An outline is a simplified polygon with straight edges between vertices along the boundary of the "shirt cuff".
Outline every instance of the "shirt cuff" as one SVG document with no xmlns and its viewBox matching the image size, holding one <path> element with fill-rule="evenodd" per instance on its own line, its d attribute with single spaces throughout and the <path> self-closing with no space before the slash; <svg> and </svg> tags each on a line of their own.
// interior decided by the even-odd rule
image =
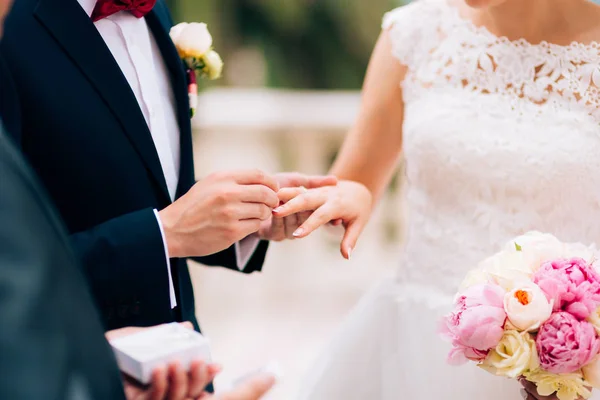
<svg viewBox="0 0 600 400">
<path fill-rule="evenodd" d="M 161 219 L 158 211 L 155 208 L 154 211 L 159 227 L 161 233 L 166 260 L 167 270 L 168 270 L 169 288 L 170 305 L 172 309 L 176 307 L 177 303 L 172 275 L 171 270 L 170 259 L 168 251 L 168 248 Z"/>
<path fill-rule="evenodd" d="M 235 248 L 237 267 L 240 271 L 244 270 L 257 249 L 260 243 L 260 239 L 255 233 L 245 238 L 240 241 L 235 243 Z"/>
</svg>

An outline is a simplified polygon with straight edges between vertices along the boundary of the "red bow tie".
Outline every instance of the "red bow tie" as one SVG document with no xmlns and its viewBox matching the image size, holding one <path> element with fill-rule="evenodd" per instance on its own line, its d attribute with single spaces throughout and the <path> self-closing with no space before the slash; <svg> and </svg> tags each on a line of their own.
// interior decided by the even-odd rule
<svg viewBox="0 0 600 400">
<path fill-rule="evenodd" d="M 91 16 L 93 23 L 107 17 L 108 17 L 121 11 L 130 11 L 136 18 L 141 18 L 148 14 L 153 8 L 157 0 L 98 0 Z"/>
</svg>

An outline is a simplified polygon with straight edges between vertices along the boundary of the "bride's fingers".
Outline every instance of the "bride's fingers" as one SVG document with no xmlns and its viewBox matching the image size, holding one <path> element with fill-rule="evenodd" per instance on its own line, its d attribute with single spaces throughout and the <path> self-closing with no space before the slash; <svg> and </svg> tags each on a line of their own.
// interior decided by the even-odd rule
<svg viewBox="0 0 600 400">
<path fill-rule="evenodd" d="M 285 204 L 273 210 L 274 215 L 280 218 L 306 211 L 313 211 L 318 209 L 325 204 L 326 204 L 328 199 L 327 194 L 318 190 L 313 190 L 302 194 L 292 199 Z"/>
<path fill-rule="evenodd" d="M 291 187 L 289 188 L 283 188 L 278 192 L 278 196 L 281 203 L 286 203 L 295 198 L 307 192 L 307 189 L 306 189 L 302 187 Z"/>
<path fill-rule="evenodd" d="M 303 238 L 309 235 L 314 231 L 320 227 L 329 223 L 334 217 L 335 210 L 331 207 L 326 205 L 325 206 L 318 208 L 292 235 L 296 238 Z"/>
<path fill-rule="evenodd" d="M 351 221 L 346 228 L 344 237 L 341 243 L 341 252 L 344 258 L 349 260 L 358 240 L 359 237 L 362 232 L 364 224 L 360 223 L 357 221 Z"/>
</svg>

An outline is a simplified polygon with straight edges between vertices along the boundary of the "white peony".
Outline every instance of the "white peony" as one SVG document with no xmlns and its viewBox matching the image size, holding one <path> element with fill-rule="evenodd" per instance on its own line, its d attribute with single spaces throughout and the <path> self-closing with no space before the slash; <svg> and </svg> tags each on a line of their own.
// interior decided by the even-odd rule
<svg viewBox="0 0 600 400">
<path fill-rule="evenodd" d="M 531 282 L 526 282 L 518 286 L 510 292 L 505 295 L 504 302 L 505 311 L 511 324 L 517 329 L 521 331 L 535 331 L 551 316 L 553 308 L 553 303 L 548 301 L 544 293 L 539 286 Z"/>
<path fill-rule="evenodd" d="M 533 264 L 524 253 L 515 251 L 503 251 L 490 257 L 482 262 L 478 267 L 488 275 L 492 281 L 508 291 L 512 290 L 518 285 L 524 282 L 530 281 L 532 275 L 534 271 Z"/>
<path fill-rule="evenodd" d="M 534 272 L 545 262 L 564 257 L 565 245 L 552 235 L 538 232 L 529 232 L 510 241 L 506 246 L 507 251 L 519 252 L 523 254 L 524 259 L 530 264 L 530 269 Z"/>
<path fill-rule="evenodd" d="M 565 245 L 552 235 L 535 232 L 529 232 L 508 242 L 502 251 L 481 262 L 480 267 L 490 275 L 495 282 L 506 290 L 511 291 L 519 284 L 523 282 L 530 281 L 531 277 L 539 268 L 544 262 L 560 258 L 564 258 L 565 250 Z"/>
<path fill-rule="evenodd" d="M 592 246 L 586 246 L 580 243 L 568 243 L 563 245 L 563 253 L 562 258 L 580 258 L 590 263 L 592 263 L 596 261 L 598 254 L 596 249 Z"/>
<path fill-rule="evenodd" d="M 561 247 L 562 243 L 553 235 L 536 231 L 531 231 L 523 235 L 518 236 L 507 243 L 504 250 L 515 250 L 515 243 L 522 248 L 526 248 L 537 249 L 540 253 L 544 250 L 548 250 L 552 252 Z"/>
<path fill-rule="evenodd" d="M 490 277 L 487 272 L 479 268 L 470 270 L 467 275 L 461 284 L 459 288 L 459 293 L 464 291 L 470 287 L 482 284 L 489 283 L 490 281 Z"/>
<path fill-rule="evenodd" d="M 170 32 L 170 35 L 179 53 L 182 58 L 195 58 L 199 59 L 211 50 L 213 39 L 205 23 L 182 23 L 173 27 Z"/>
</svg>

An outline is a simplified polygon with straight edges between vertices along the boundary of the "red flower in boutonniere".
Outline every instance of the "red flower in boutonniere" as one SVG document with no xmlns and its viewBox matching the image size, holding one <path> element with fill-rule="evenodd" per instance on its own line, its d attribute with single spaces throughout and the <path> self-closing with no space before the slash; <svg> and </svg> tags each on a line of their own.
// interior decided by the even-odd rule
<svg viewBox="0 0 600 400">
<path fill-rule="evenodd" d="M 224 64 L 219 54 L 212 49 L 213 39 L 205 23 L 182 23 L 173 27 L 169 33 L 177 49 L 180 56 L 188 68 L 187 72 L 188 78 L 188 92 L 190 100 L 190 116 L 193 117 L 197 108 L 198 96 L 197 76 L 199 75 L 204 78 L 215 80 L 221 77 Z"/>
</svg>

